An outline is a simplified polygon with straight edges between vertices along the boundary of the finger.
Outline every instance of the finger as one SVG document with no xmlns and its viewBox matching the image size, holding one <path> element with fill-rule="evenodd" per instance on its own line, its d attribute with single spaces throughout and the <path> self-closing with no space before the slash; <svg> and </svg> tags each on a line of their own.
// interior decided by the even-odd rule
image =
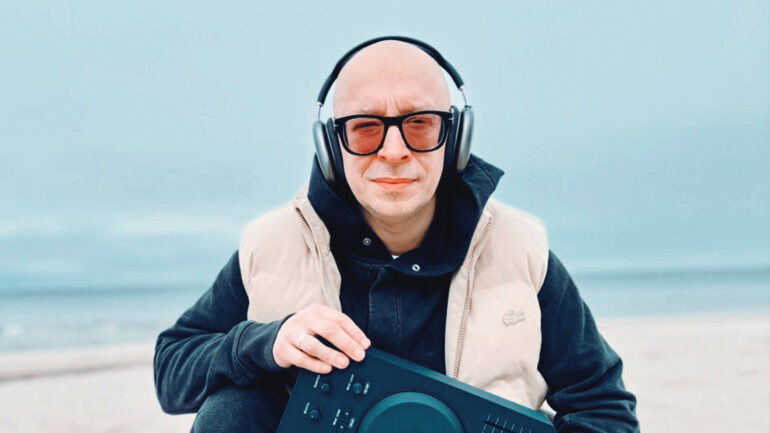
<svg viewBox="0 0 770 433">
<path fill-rule="evenodd" d="M 364 351 L 369 347 L 371 343 L 364 333 L 349 316 L 339 311 L 329 308 L 326 312 L 327 318 L 340 324 L 350 337 L 358 343 Z"/>
<path fill-rule="evenodd" d="M 349 357 L 357 361 L 362 361 L 365 355 L 363 347 L 353 339 L 339 323 L 334 321 L 320 321 L 318 325 L 317 333 L 335 347 Z"/>
<path fill-rule="evenodd" d="M 348 360 L 346 356 L 339 352 L 323 344 L 317 338 L 310 336 L 303 339 L 301 350 L 307 354 L 336 367 L 340 369 L 346 368 L 348 364 Z"/>
<path fill-rule="evenodd" d="M 371 344 L 370 340 L 366 336 L 364 332 L 357 326 L 349 316 L 342 314 L 343 317 L 341 319 L 340 324 L 347 333 L 360 345 L 363 350 L 367 349 Z"/>
<path fill-rule="evenodd" d="M 286 349 L 285 358 L 293 365 L 321 374 L 326 374 L 330 373 L 332 369 L 331 365 L 309 355 L 293 346 L 288 346 Z"/>
</svg>

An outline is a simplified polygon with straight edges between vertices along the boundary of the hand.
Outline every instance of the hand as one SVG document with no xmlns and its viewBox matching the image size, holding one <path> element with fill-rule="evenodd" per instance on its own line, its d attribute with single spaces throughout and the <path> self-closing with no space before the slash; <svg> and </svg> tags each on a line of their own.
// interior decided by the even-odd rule
<svg viewBox="0 0 770 433">
<path fill-rule="evenodd" d="M 332 366 L 343 369 L 348 366 L 349 358 L 359 361 L 363 360 L 365 355 L 364 351 L 370 346 L 371 342 L 360 329 L 347 315 L 322 304 L 312 304 L 297 312 L 284 322 L 278 331 L 272 351 L 275 362 L 284 369 L 293 365 L 318 373 L 325 374 L 331 372 Z M 316 336 L 322 337 L 344 352 L 344 354 L 325 345 Z"/>
</svg>

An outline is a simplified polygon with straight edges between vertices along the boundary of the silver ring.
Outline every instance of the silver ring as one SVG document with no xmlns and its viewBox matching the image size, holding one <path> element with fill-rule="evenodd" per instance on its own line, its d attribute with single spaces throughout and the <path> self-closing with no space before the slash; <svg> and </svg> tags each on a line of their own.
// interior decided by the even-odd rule
<svg viewBox="0 0 770 433">
<path fill-rule="evenodd" d="M 298 337 L 297 342 L 297 346 L 300 350 L 304 351 L 301 346 L 302 343 L 304 338 L 309 336 L 310 335 L 305 332 L 304 332 Z"/>
</svg>

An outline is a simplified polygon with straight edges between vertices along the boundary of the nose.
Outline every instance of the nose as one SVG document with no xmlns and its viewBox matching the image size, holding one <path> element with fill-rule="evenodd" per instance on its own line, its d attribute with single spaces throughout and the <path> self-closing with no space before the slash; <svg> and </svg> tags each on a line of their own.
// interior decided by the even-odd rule
<svg viewBox="0 0 770 433">
<path fill-rule="evenodd" d="M 377 155 L 380 161 L 392 163 L 403 162 L 408 161 L 411 157 L 412 153 L 406 145 L 400 132 L 397 126 L 391 125 L 386 131 L 383 146 L 379 151 Z"/>
</svg>

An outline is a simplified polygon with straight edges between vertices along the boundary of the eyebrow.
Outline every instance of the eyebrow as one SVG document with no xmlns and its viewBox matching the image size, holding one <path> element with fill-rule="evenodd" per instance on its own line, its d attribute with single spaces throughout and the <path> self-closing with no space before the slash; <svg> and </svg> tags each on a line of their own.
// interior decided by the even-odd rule
<svg viewBox="0 0 770 433">
<path fill-rule="evenodd" d="M 360 110 L 359 110 L 361 114 L 372 115 L 377 115 L 382 114 L 383 110 L 380 109 L 376 107 L 368 106 Z"/>
<path fill-rule="evenodd" d="M 438 109 L 435 107 L 431 107 L 432 104 L 420 103 L 406 102 L 402 104 L 398 104 L 399 111 L 398 112 L 399 115 L 413 112 L 434 109 Z M 384 115 L 384 111 L 382 106 L 378 105 L 377 106 L 369 105 L 361 108 L 360 112 L 361 114 L 372 115 Z"/>
</svg>

